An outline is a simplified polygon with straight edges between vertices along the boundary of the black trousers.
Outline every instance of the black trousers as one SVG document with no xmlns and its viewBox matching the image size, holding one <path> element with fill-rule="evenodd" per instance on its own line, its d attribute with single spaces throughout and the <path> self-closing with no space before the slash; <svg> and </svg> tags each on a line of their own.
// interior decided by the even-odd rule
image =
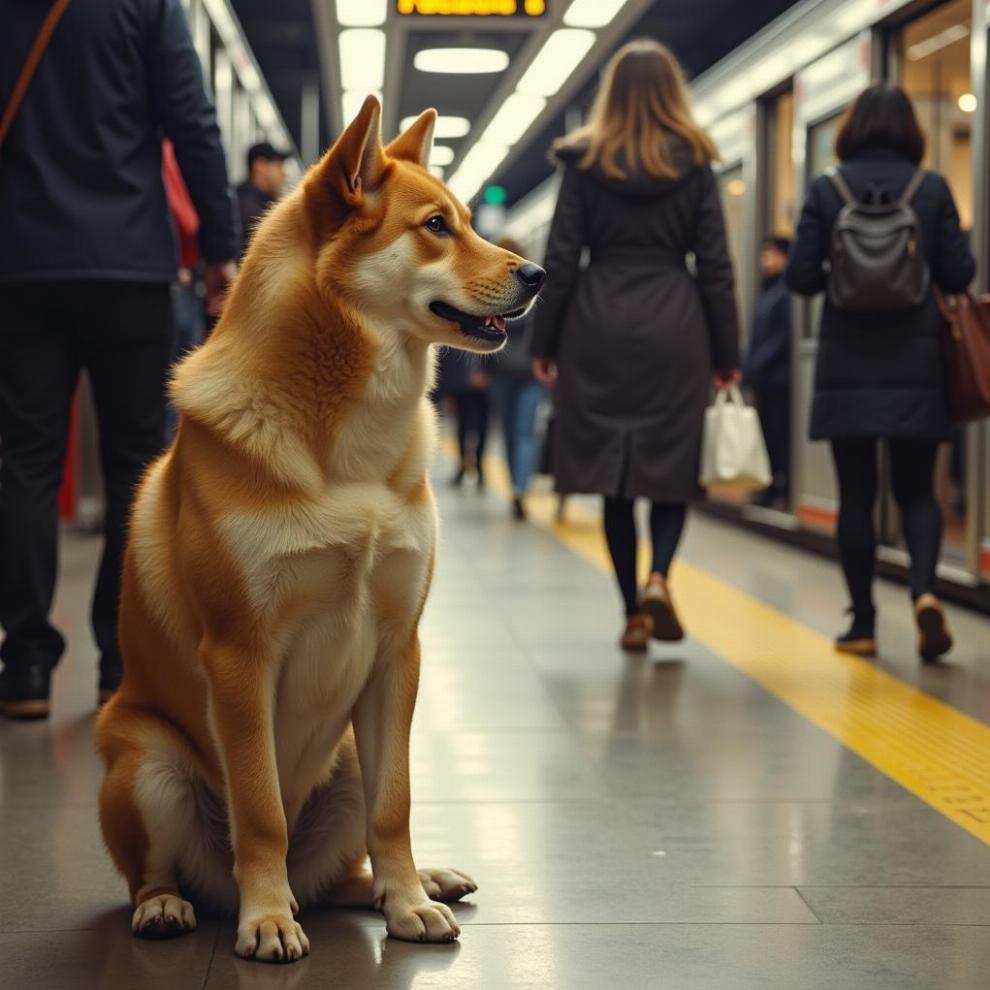
<svg viewBox="0 0 990 990">
<path fill-rule="evenodd" d="M 121 665 L 117 640 L 117 611 L 127 518 L 133 493 L 142 470 L 162 449 L 165 407 L 164 383 L 171 355 L 173 328 L 169 285 L 85 281 L 0 285 L 0 621 L 4 634 L 0 655 L 5 665 L 36 663 L 52 668 L 59 660 L 65 641 L 49 620 L 57 574 L 58 544 L 57 496 L 62 476 L 71 404 L 83 368 L 88 372 L 98 420 L 100 456 L 105 485 L 105 543 L 94 594 L 91 617 L 103 674 L 110 676 Z"/>
<path fill-rule="evenodd" d="M 461 466 L 465 467 L 470 463 L 472 450 L 470 438 L 474 438 L 473 451 L 474 461 L 478 469 L 482 471 L 482 461 L 486 446 L 490 413 L 490 400 L 487 391 L 474 389 L 454 393 L 457 420 L 458 438 Z"/>
<path fill-rule="evenodd" d="M 607 543 L 627 617 L 639 611 L 637 576 L 638 542 L 635 521 L 634 500 L 615 496 L 606 496 L 604 502 L 604 526 Z M 687 506 L 683 503 L 665 503 L 655 502 L 651 504 L 650 527 L 653 555 L 652 572 L 667 576 L 682 535 L 686 518 Z"/>
<path fill-rule="evenodd" d="M 755 393 L 755 402 L 767 447 L 773 478 L 771 489 L 772 498 L 785 499 L 789 496 L 790 484 L 791 437 L 791 392 L 787 389 L 774 389 L 772 390 L 760 390 Z"/>
<path fill-rule="evenodd" d="M 831 445 L 839 488 L 840 502 L 837 535 L 841 563 L 856 617 L 870 619 L 875 613 L 872 595 L 876 550 L 874 511 L 878 490 L 877 465 L 877 440 L 869 438 L 833 440 Z M 904 438 L 888 440 L 893 494 L 900 511 L 903 531 L 911 559 L 911 593 L 914 598 L 933 590 L 942 537 L 942 515 L 934 494 L 934 473 L 938 444 L 936 440 Z"/>
</svg>

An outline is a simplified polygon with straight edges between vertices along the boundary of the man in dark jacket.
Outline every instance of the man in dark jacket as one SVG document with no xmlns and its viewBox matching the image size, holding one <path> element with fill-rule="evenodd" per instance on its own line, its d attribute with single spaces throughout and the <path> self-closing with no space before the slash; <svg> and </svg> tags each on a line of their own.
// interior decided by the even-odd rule
<svg viewBox="0 0 990 990">
<path fill-rule="evenodd" d="M 787 506 L 789 492 L 791 432 L 790 428 L 791 410 L 791 299 L 783 275 L 788 259 L 790 240 L 784 237 L 770 237 L 765 240 L 760 257 L 762 287 L 755 306 L 750 344 L 744 367 L 744 384 L 753 391 L 770 459 L 773 476 L 771 487 L 759 495 L 757 501 L 766 505 Z"/>
<path fill-rule="evenodd" d="M 57 500 L 72 400 L 82 368 L 88 372 L 99 422 L 100 450 L 106 490 L 106 542 L 91 613 L 100 657 L 100 695 L 106 698 L 119 684 L 121 663 L 116 638 L 116 614 L 126 523 L 131 494 L 145 465 L 160 451 L 163 436 L 165 375 L 173 347 L 170 284 L 176 277 L 177 249 L 162 180 L 161 136 L 170 137 L 200 219 L 199 244 L 205 261 L 209 309 L 218 312 L 233 266 L 238 236 L 219 132 L 180 0 L 73 0 L 58 23 L 0 153 L 0 438 L 3 446 L 0 479 L 0 622 L 5 636 L 0 653 L 5 714 L 12 717 L 47 716 L 50 675 L 64 648 L 64 639 L 48 620 L 57 571 Z M 4 6 L 0 59 L 0 105 L 7 101 L 49 5 L 30 0 L 9 0 Z"/>
<path fill-rule="evenodd" d="M 285 180 L 284 162 L 288 156 L 278 151 L 270 144 L 266 142 L 254 145 L 249 150 L 247 156 L 248 178 L 237 187 L 237 194 L 243 237 L 243 248 L 245 253 L 257 223 L 268 209 L 280 196 Z"/>
</svg>

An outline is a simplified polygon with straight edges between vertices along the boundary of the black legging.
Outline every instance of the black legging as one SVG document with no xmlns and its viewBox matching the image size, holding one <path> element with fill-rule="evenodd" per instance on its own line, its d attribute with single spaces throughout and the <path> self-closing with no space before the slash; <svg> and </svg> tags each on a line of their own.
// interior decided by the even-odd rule
<svg viewBox="0 0 990 990">
<path fill-rule="evenodd" d="M 461 467 L 465 468 L 469 465 L 472 452 L 469 441 L 473 434 L 474 440 L 473 457 L 477 469 L 481 473 L 487 438 L 489 415 L 489 397 L 486 391 L 475 389 L 458 392 L 454 395 L 457 417 L 458 437 Z"/>
<path fill-rule="evenodd" d="M 606 496 L 604 502 L 604 525 L 606 537 L 616 576 L 624 602 L 627 616 L 637 613 L 639 609 L 637 574 L 637 537 L 634 513 L 634 500 L 621 497 Z M 651 504 L 650 527 L 653 552 L 652 571 L 666 577 L 683 532 L 687 506 L 683 503 L 665 503 L 655 502 Z"/>
<path fill-rule="evenodd" d="M 832 440 L 832 450 L 840 492 L 837 538 L 841 562 L 856 617 L 871 618 L 875 612 L 872 596 L 872 585 L 875 569 L 876 539 L 873 514 L 878 490 L 877 471 L 877 441 L 871 438 Z M 933 590 L 942 536 L 942 515 L 934 494 L 934 471 L 938 441 L 906 438 L 889 440 L 893 494 L 901 514 L 902 526 L 911 559 L 911 592 L 913 599 Z"/>
</svg>

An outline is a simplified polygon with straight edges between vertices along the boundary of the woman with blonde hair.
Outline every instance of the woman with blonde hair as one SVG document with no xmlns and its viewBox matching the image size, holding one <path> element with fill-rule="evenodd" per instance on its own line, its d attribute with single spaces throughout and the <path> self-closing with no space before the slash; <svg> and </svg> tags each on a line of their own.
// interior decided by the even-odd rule
<svg viewBox="0 0 990 990">
<path fill-rule="evenodd" d="M 721 202 L 711 165 L 718 153 L 711 139 L 692 117 L 684 74 L 673 54 L 657 41 L 639 40 L 626 45 L 611 60 L 587 122 L 554 147 L 564 174 L 547 247 L 548 282 L 536 314 L 532 350 L 535 376 L 555 390 L 556 420 L 554 471 L 559 492 L 603 494 L 605 533 L 627 616 L 621 644 L 627 650 L 646 651 L 650 638 L 673 641 L 684 637 L 666 579 L 684 527 L 687 503 L 699 494 L 697 479 L 703 419 L 712 384 L 725 388 L 739 379 L 738 319 Z M 649 498 L 653 561 L 649 581 L 641 592 L 637 586 L 637 539 L 633 500 Z"/>
</svg>

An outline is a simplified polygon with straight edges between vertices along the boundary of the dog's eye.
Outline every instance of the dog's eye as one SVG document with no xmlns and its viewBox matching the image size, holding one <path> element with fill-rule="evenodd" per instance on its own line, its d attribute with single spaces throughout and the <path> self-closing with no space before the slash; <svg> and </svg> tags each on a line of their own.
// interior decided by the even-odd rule
<svg viewBox="0 0 990 990">
<path fill-rule="evenodd" d="M 441 235 L 449 234 L 450 230 L 443 216 L 439 214 L 429 217 L 424 226 L 434 234 Z"/>
</svg>

